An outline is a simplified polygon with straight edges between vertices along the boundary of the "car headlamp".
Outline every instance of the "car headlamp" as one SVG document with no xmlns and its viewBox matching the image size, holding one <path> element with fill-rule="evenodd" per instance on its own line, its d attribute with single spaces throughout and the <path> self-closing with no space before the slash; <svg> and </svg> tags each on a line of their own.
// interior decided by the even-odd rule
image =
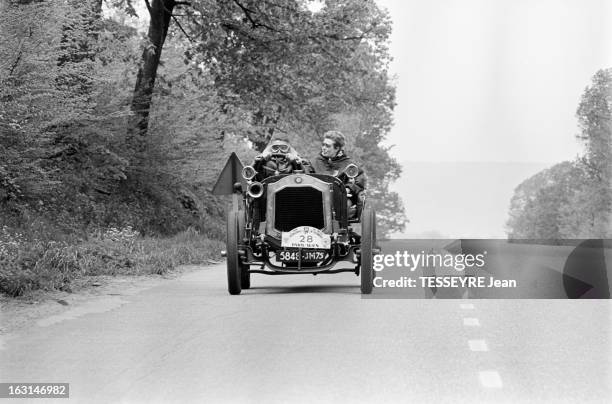
<svg viewBox="0 0 612 404">
<path fill-rule="evenodd" d="M 245 166 L 242 171 L 242 175 L 246 180 L 250 180 L 254 178 L 256 174 L 256 170 L 251 166 Z"/>
<path fill-rule="evenodd" d="M 359 172 L 357 165 L 351 163 L 351 164 L 348 165 L 344 171 L 346 175 L 350 178 L 354 178 L 358 176 Z"/>
</svg>

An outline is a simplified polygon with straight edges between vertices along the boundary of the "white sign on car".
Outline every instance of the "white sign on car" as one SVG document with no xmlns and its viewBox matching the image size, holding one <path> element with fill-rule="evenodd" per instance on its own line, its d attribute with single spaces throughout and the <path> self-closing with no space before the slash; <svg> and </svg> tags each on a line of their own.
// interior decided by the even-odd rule
<svg viewBox="0 0 612 404">
<path fill-rule="evenodd" d="M 299 226 L 288 232 L 282 232 L 281 246 L 291 248 L 302 248 L 325 249 L 331 248 L 331 239 L 329 235 L 316 228 L 308 226 Z"/>
</svg>

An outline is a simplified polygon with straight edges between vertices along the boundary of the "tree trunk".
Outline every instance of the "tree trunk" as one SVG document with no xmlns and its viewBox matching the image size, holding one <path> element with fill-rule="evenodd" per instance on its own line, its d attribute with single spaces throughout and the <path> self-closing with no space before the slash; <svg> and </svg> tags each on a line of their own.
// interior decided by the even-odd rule
<svg viewBox="0 0 612 404">
<path fill-rule="evenodd" d="M 175 0 L 151 0 L 149 9 L 150 19 L 147 37 L 148 41 L 143 52 L 141 62 L 139 67 L 131 105 L 132 116 L 127 129 L 127 142 L 133 153 L 140 155 L 146 151 L 146 137 L 148 128 L 149 116 L 155 82 L 163 46 L 166 38 L 173 10 L 176 4 Z"/>
</svg>

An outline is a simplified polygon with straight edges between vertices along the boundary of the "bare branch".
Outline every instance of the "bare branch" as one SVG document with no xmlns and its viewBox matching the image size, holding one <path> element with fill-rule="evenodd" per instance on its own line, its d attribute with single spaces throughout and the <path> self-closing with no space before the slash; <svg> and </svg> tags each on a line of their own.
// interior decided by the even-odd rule
<svg viewBox="0 0 612 404">
<path fill-rule="evenodd" d="M 179 28 L 182 32 L 187 38 L 190 42 L 194 42 L 194 41 L 187 33 L 183 28 L 179 21 L 178 20 L 175 15 L 172 15 L 172 17 L 175 22 L 178 26 Z"/>
<path fill-rule="evenodd" d="M 251 23 L 253 28 L 257 28 L 258 24 L 252 17 L 251 14 L 256 12 L 242 5 L 238 0 L 233 0 L 236 5 L 242 10 L 245 16 Z"/>
</svg>

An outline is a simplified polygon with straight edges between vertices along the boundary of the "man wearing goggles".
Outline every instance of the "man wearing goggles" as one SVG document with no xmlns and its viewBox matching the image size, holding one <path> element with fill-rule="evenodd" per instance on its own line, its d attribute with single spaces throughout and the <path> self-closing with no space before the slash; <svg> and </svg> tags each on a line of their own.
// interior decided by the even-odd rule
<svg viewBox="0 0 612 404">
<path fill-rule="evenodd" d="M 270 176 L 284 174 L 289 174 L 297 170 L 302 170 L 307 173 L 312 171 L 308 162 L 300 157 L 295 150 L 290 144 L 288 138 L 278 136 L 272 140 L 260 155 L 256 156 L 252 166 L 258 172 L 257 180 L 260 181 Z"/>
</svg>

